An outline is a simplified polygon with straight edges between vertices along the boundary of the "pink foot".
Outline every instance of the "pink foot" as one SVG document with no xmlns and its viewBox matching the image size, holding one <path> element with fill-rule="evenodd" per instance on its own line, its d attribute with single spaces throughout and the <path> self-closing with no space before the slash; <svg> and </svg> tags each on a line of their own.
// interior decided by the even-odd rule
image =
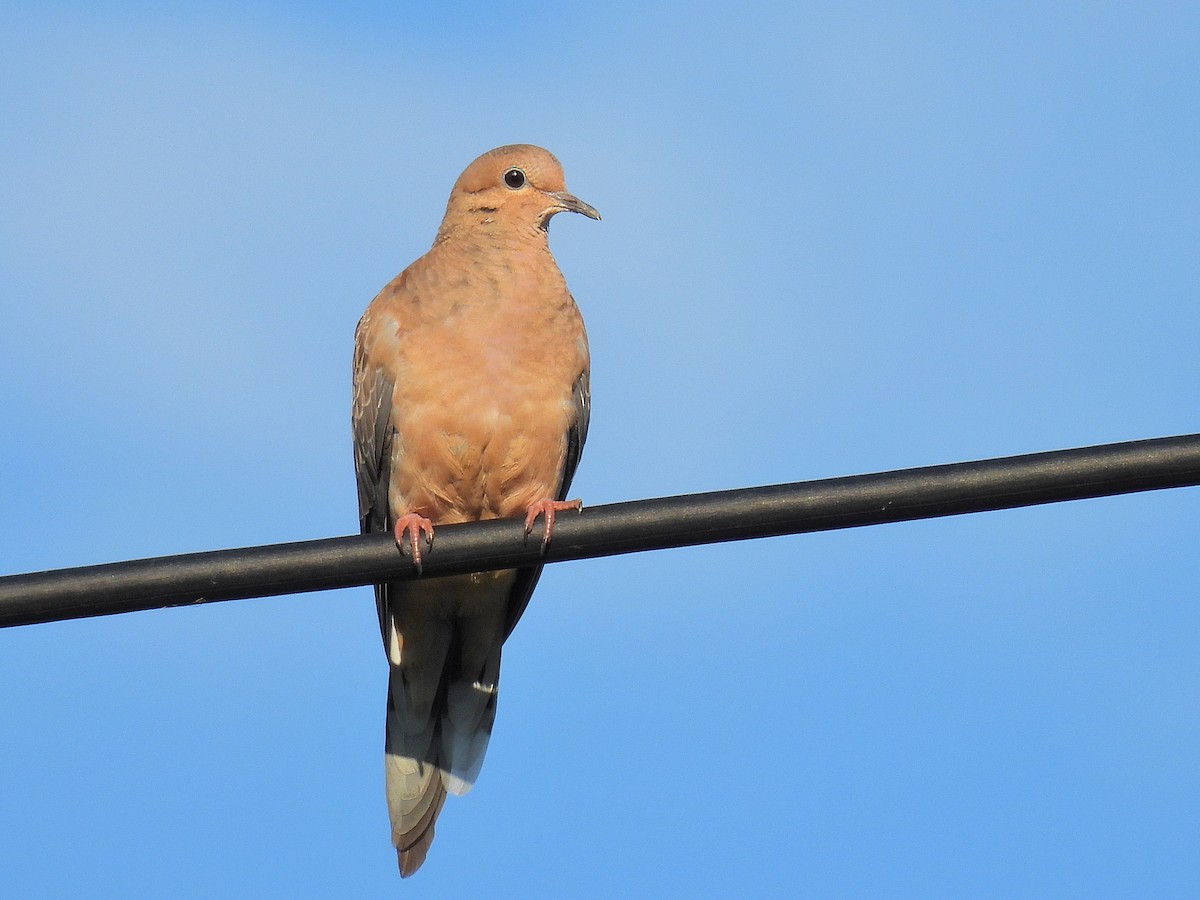
<svg viewBox="0 0 1200 900">
<path fill-rule="evenodd" d="M 548 499 L 536 501 L 529 506 L 525 520 L 525 530 L 526 536 L 530 534 L 539 515 L 544 516 L 545 522 L 542 544 L 543 552 L 550 541 L 557 511 L 573 510 L 581 511 L 583 505 L 580 499 L 564 501 L 556 501 Z"/>
<path fill-rule="evenodd" d="M 427 543 L 431 548 L 434 537 L 434 529 L 431 520 L 416 513 L 410 512 L 396 519 L 394 526 L 394 536 L 396 544 L 403 554 L 406 542 L 410 548 L 412 561 L 419 575 L 422 571 L 422 560 L 420 548 L 420 537 L 423 532 L 426 536 Z"/>
</svg>

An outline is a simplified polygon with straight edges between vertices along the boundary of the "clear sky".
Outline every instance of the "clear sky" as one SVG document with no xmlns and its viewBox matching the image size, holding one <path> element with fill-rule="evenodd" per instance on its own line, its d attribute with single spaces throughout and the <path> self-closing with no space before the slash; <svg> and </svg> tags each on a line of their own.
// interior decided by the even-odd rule
<svg viewBox="0 0 1200 900">
<path fill-rule="evenodd" d="M 357 528 L 348 416 L 351 341 L 356 320 L 377 289 L 430 245 L 454 178 L 477 153 L 506 142 L 538 142 L 560 156 L 570 189 L 602 211 L 603 223 L 560 216 L 550 241 L 589 325 L 593 356 L 593 424 L 575 490 L 588 504 L 872 471 L 1200 431 L 1200 13 L 1195 3 L 728 3 L 720 10 L 649 3 L 404 5 L 386 3 L 4 4 L 0 27 L 0 571 L 16 572 L 352 533 Z M 506 650 L 498 726 L 476 790 L 446 805 L 426 867 L 399 883 L 381 788 L 385 666 L 369 588 L 79 621 L 0 631 L 0 897 L 162 897 L 1200 897 L 1200 491 L 1187 490 L 552 566 Z"/>
</svg>

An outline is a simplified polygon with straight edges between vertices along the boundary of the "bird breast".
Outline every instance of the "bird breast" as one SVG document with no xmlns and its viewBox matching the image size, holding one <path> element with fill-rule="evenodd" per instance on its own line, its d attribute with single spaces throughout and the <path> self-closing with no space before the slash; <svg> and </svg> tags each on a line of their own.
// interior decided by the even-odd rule
<svg viewBox="0 0 1200 900">
<path fill-rule="evenodd" d="M 390 498 L 393 512 L 418 511 L 439 523 L 457 522 L 522 514 L 531 503 L 556 494 L 565 456 L 567 432 L 574 412 L 572 394 L 574 382 L 586 364 L 586 349 L 568 339 L 566 353 L 557 340 L 546 341 L 544 326 L 536 338 L 531 323 L 503 315 L 476 315 L 470 331 L 455 328 L 454 316 L 439 326 L 419 329 L 405 339 L 407 358 L 423 360 L 420 373 L 411 368 L 398 380 L 392 419 L 396 426 Z"/>
</svg>

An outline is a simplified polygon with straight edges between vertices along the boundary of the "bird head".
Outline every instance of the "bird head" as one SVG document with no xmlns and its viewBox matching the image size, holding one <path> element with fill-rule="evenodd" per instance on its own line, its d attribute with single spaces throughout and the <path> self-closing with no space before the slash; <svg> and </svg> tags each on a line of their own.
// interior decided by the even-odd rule
<svg viewBox="0 0 1200 900">
<path fill-rule="evenodd" d="M 459 226 L 476 226 L 482 224 L 547 229 L 550 219 L 561 211 L 575 212 L 599 220 L 601 216 L 593 207 L 566 191 L 561 163 L 548 151 L 534 145 L 520 144 L 501 147 L 484 153 L 470 164 L 458 179 L 452 191 L 439 237 Z"/>
</svg>

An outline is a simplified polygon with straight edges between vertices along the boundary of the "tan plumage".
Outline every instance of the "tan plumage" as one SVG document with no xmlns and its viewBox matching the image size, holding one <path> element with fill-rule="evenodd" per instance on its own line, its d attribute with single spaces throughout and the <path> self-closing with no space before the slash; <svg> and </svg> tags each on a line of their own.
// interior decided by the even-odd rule
<svg viewBox="0 0 1200 900">
<path fill-rule="evenodd" d="M 586 436 L 589 411 L 589 354 L 582 319 L 547 246 L 548 219 L 563 210 L 599 218 L 594 209 L 566 192 L 560 164 L 548 151 L 529 145 L 511 145 L 488 152 L 472 162 L 456 182 L 433 247 L 384 288 L 365 311 L 355 335 L 353 429 L 362 531 L 393 531 L 399 544 L 419 562 L 421 544 L 437 525 L 508 516 L 545 517 L 548 539 L 554 512 L 579 504 L 563 502 Z M 402 876 L 414 872 L 425 858 L 446 793 L 465 794 L 478 774 L 494 721 L 502 644 L 526 606 L 541 569 L 535 568 L 387 584 L 376 587 L 381 630 L 390 665 L 385 751 L 388 807 Z"/>
</svg>

